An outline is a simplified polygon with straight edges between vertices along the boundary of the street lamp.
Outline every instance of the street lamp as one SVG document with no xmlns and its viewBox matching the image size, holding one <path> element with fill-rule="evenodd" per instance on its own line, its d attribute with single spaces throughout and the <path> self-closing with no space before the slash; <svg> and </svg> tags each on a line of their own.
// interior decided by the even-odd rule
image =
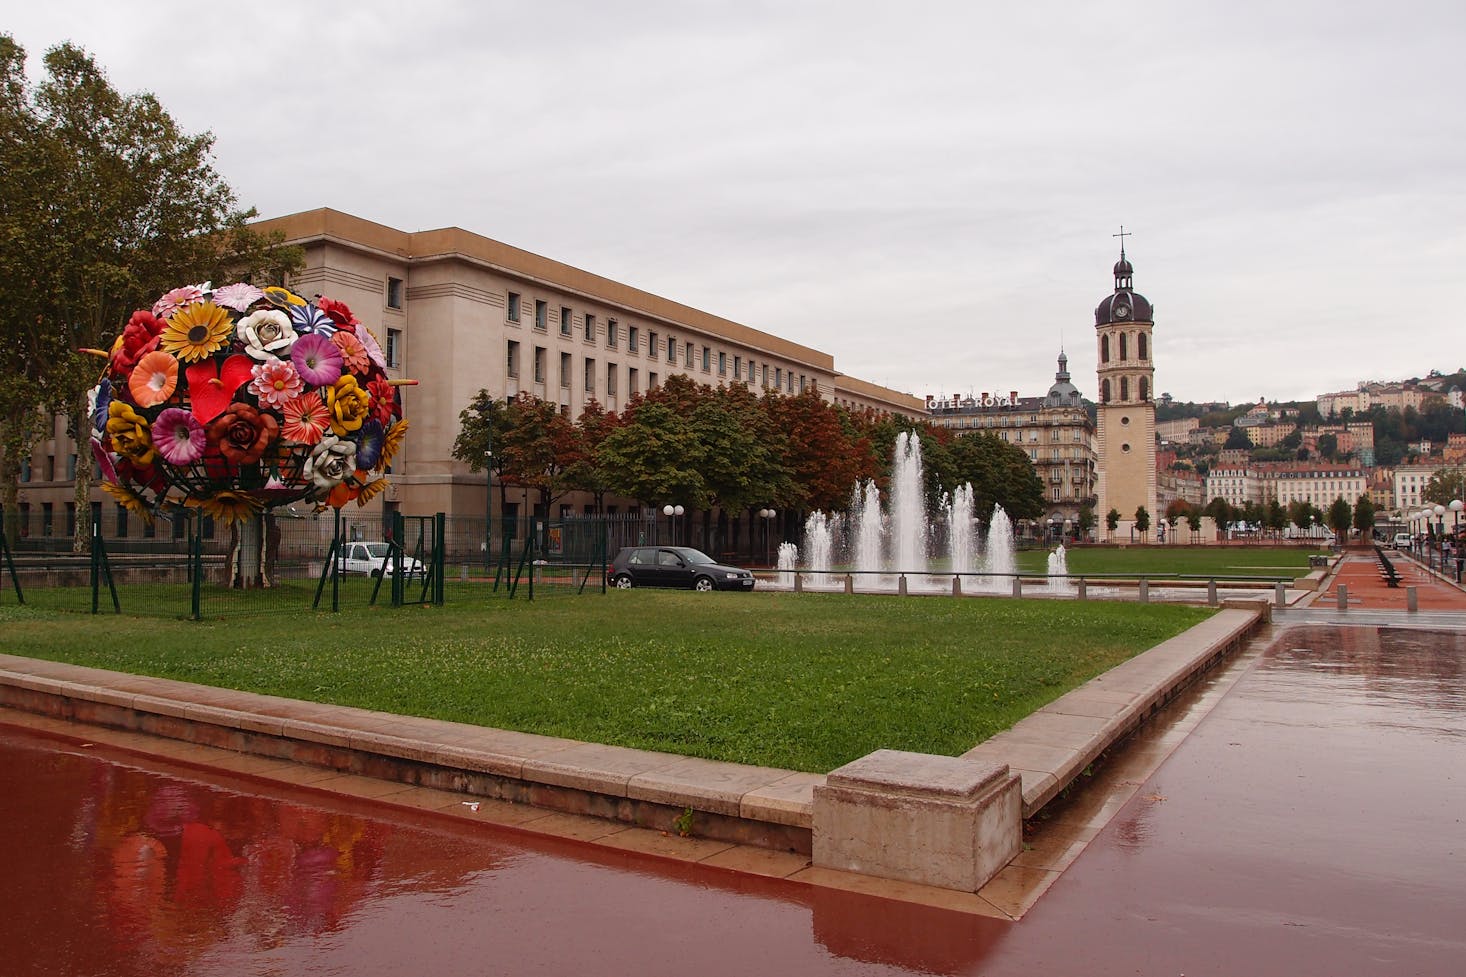
<svg viewBox="0 0 1466 977">
<path fill-rule="evenodd" d="M 683 515 L 685 511 L 683 506 L 679 504 L 677 505 L 668 504 L 663 507 L 663 514 L 668 517 L 673 546 L 678 544 L 677 533 L 677 524 L 675 518 Z"/>
<path fill-rule="evenodd" d="M 1055 519 L 1051 517 L 1047 521 L 1047 534 L 1045 540 L 1046 544 L 1052 543 L 1055 533 Z"/>
<path fill-rule="evenodd" d="M 1070 540 L 1071 536 L 1073 523 L 1071 519 L 1066 518 L 1063 523 L 1063 528 L 1064 538 L 1066 542 Z"/>
<path fill-rule="evenodd" d="M 486 576 L 490 569 L 492 557 L 492 520 L 493 516 L 492 495 L 492 452 L 491 447 L 484 451 L 486 478 L 486 524 L 484 549 L 485 553 L 485 566 Z"/>
<path fill-rule="evenodd" d="M 771 564 L 771 556 L 770 533 L 771 520 L 775 517 L 776 511 L 769 508 L 759 510 L 759 515 L 764 521 L 764 531 L 766 547 L 766 566 Z"/>
</svg>

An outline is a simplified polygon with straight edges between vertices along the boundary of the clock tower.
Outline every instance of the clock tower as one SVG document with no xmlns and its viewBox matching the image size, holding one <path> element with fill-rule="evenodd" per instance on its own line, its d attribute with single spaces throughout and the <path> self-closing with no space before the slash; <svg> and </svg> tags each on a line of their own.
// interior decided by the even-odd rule
<svg viewBox="0 0 1466 977">
<path fill-rule="evenodd" d="M 1099 399 L 1096 430 L 1097 484 L 1096 532 L 1117 542 L 1153 541 L 1162 515 L 1157 509 L 1153 344 L 1153 308 L 1146 298 L 1132 290 L 1133 267 L 1125 255 L 1122 226 L 1120 260 L 1114 265 L 1114 291 L 1095 308 Z M 1149 515 L 1149 527 L 1143 535 L 1136 526 L 1136 512 L 1143 506 Z M 1119 512 L 1119 527 L 1111 534 L 1106 515 L 1113 510 Z"/>
</svg>

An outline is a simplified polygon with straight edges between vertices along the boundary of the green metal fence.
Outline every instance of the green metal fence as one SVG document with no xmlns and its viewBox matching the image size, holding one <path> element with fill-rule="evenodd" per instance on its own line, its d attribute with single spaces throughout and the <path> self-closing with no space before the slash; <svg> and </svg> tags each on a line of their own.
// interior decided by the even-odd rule
<svg viewBox="0 0 1466 977">
<path fill-rule="evenodd" d="M 276 613 L 326 613 L 370 606 L 393 607 L 603 593 L 610 540 L 607 522 L 596 517 L 496 520 L 491 540 L 484 520 L 389 512 L 387 520 L 353 518 L 351 513 L 277 511 L 246 527 L 217 527 L 194 510 L 178 510 L 160 519 L 143 534 L 114 535 L 98 520 L 85 552 L 75 553 L 70 541 L 51 536 L 0 536 L 0 572 L 17 602 L 70 611 L 201 619 Z"/>
</svg>

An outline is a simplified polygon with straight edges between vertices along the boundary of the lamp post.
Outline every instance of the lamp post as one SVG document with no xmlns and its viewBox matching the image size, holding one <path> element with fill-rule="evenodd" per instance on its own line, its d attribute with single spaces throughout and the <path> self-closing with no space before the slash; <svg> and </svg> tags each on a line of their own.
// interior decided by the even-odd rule
<svg viewBox="0 0 1466 977">
<path fill-rule="evenodd" d="M 487 576 L 494 558 L 494 440 L 491 436 L 484 450 L 484 575 Z"/>
<path fill-rule="evenodd" d="M 764 521 L 764 529 L 766 556 L 766 566 L 771 565 L 771 549 L 770 538 L 771 520 L 776 516 L 776 511 L 769 508 L 759 510 L 759 515 Z"/>
<path fill-rule="evenodd" d="M 1047 521 L 1047 531 L 1045 539 L 1045 544 L 1047 545 L 1053 542 L 1055 534 L 1055 526 L 1056 522 L 1054 518 L 1050 517 Z"/>
<path fill-rule="evenodd" d="M 1463 564 L 1466 560 L 1462 555 L 1460 526 L 1463 501 L 1459 498 L 1451 501 L 1447 507 L 1453 516 L 1452 546 L 1455 565 L 1455 577 L 1457 584 L 1461 583 Z"/>
<path fill-rule="evenodd" d="M 1071 540 L 1073 521 L 1066 518 L 1063 523 L 1063 527 L 1064 539 L 1066 543 Z"/>
<path fill-rule="evenodd" d="M 676 518 L 683 515 L 685 511 L 684 507 L 681 505 L 668 504 L 663 507 L 663 514 L 668 517 L 669 527 L 672 541 L 672 545 L 678 545 L 678 538 Z"/>
</svg>

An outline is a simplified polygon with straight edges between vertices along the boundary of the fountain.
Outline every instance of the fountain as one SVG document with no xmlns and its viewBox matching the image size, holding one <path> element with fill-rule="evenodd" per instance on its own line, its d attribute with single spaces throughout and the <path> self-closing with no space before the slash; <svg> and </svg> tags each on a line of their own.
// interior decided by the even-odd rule
<svg viewBox="0 0 1466 977">
<path fill-rule="evenodd" d="M 1067 556 L 1066 547 L 1062 543 L 1048 555 L 1047 564 L 1047 590 L 1051 593 L 1067 593 L 1073 589 L 1073 583 L 1068 579 Z"/>
<path fill-rule="evenodd" d="M 1015 566 L 1012 522 L 1001 507 L 995 505 L 982 547 L 975 526 L 975 492 L 970 484 L 962 484 L 941 500 L 939 522 L 933 527 L 926 512 L 920 442 L 916 435 L 902 432 L 897 438 L 893 455 L 889 511 L 882 510 L 880 493 L 874 482 L 857 483 L 853 488 L 848 518 L 816 511 L 806 521 L 804 537 L 805 568 L 815 572 L 804 581 L 809 587 L 830 589 L 839 585 L 839 576 L 826 572 L 844 558 L 854 572 L 857 589 L 895 589 L 898 573 L 906 576 L 909 589 L 944 591 L 949 585 L 945 574 L 984 574 L 975 582 L 977 592 L 1007 593 Z M 792 584 L 792 575 L 781 574 L 780 582 Z M 782 546 L 780 569 L 785 569 Z"/>
<path fill-rule="evenodd" d="M 778 548 L 777 568 L 779 572 L 779 586 L 792 589 L 794 582 L 794 572 L 797 566 L 798 554 L 798 548 L 795 544 L 788 542 L 781 542 Z"/>
<path fill-rule="evenodd" d="M 843 534 L 844 519 L 840 514 L 827 515 L 821 511 L 816 511 L 806 521 L 804 544 L 808 567 L 825 571 L 834 565 L 834 541 Z M 809 583 L 815 587 L 831 587 L 836 583 L 832 574 L 823 572 L 812 575 Z"/>
</svg>

